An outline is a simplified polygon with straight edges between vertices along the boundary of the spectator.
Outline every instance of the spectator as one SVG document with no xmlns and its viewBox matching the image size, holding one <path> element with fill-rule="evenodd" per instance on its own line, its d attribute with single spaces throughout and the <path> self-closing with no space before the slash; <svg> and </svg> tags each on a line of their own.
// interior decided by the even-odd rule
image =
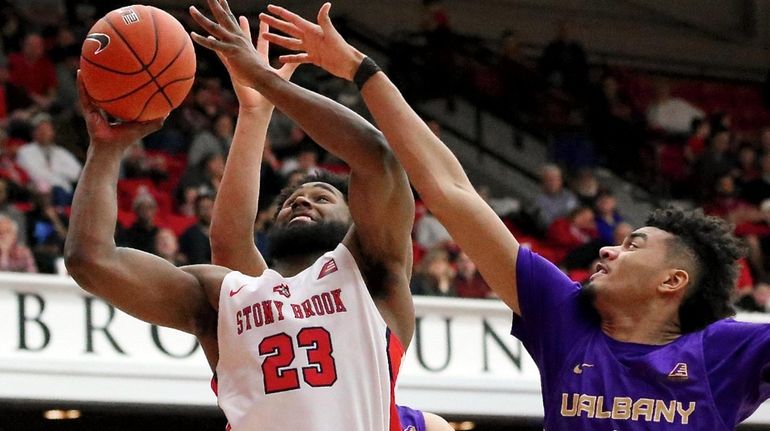
<svg viewBox="0 0 770 431">
<path fill-rule="evenodd" d="M 423 258 L 412 277 L 410 283 L 413 295 L 440 296 L 456 296 L 452 282 L 455 275 L 449 260 L 449 254 L 444 248 L 433 248 Z"/>
<path fill-rule="evenodd" d="M 186 230 L 180 237 L 180 250 L 189 264 L 206 264 L 211 263 L 211 250 L 209 236 L 209 231 L 214 200 L 211 195 L 204 194 L 197 197 L 195 203 L 197 223 Z"/>
<path fill-rule="evenodd" d="M 168 178 L 168 169 L 165 158 L 159 155 L 153 156 L 149 156 L 144 149 L 141 141 L 137 141 L 133 145 L 129 147 L 122 161 L 121 172 L 121 178 L 130 179 L 139 179 L 143 178 L 152 180 L 156 184 L 160 183 Z"/>
<path fill-rule="evenodd" d="M 33 131 L 33 142 L 23 146 L 18 150 L 17 159 L 18 164 L 27 171 L 32 179 L 37 185 L 45 184 L 52 187 L 54 205 L 70 205 L 72 198 L 73 184 L 78 179 L 82 166 L 78 160 L 67 150 L 55 144 L 55 133 L 52 122 L 51 117 L 46 114 L 39 114 L 32 119 Z"/>
<path fill-rule="evenodd" d="M 53 63 L 45 54 L 44 40 L 40 34 L 32 33 L 25 37 L 22 46 L 22 51 L 10 54 L 9 59 L 10 81 L 15 84 L 25 89 L 37 106 L 44 110 L 49 109 L 56 97 L 57 80 L 55 67 Z"/>
<path fill-rule="evenodd" d="M 187 170 L 182 176 L 177 187 L 175 194 L 178 205 L 183 208 L 187 207 L 194 208 L 194 203 L 197 196 L 202 194 L 215 195 L 223 176 L 225 163 L 224 158 L 221 154 L 210 154 L 202 158 L 198 165 L 188 166 Z"/>
<path fill-rule="evenodd" d="M 282 159 L 296 154 L 298 145 L 307 137 L 304 131 L 300 128 L 287 116 L 280 111 L 275 110 L 270 122 L 268 129 L 268 142 L 275 156 Z"/>
<path fill-rule="evenodd" d="M 754 181 L 760 178 L 760 171 L 757 165 L 757 157 L 756 150 L 749 144 L 745 144 L 738 150 L 737 165 L 734 174 L 736 180 L 736 184 L 741 190 Z"/>
<path fill-rule="evenodd" d="M 761 238 L 770 237 L 770 227 L 767 222 L 770 215 L 738 197 L 733 177 L 727 173 L 718 177 L 713 186 L 713 197 L 703 207 L 705 214 L 723 218 L 735 226 L 735 235 L 744 239 L 748 247 L 748 256 L 753 269 L 758 276 L 764 276 L 764 254 L 761 247 Z"/>
<path fill-rule="evenodd" d="M 157 203 L 154 197 L 148 191 L 142 191 L 137 194 L 133 203 L 133 210 L 136 217 L 134 224 L 124 231 L 124 237 L 119 239 L 119 245 L 136 249 L 155 254 L 155 239 L 159 229 L 155 223 L 154 219 L 157 212 Z"/>
<path fill-rule="evenodd" d="M 757 178 L 743 185 L 741 192 L 741 197 L 751 204 L 759 206 L 765 199 L 770 198 L 770 153 L 767 153 L 761 156 L 759 166 L 760 167 L 759 174 Z"/>
<path fill-rule="evenodd" d="M 708 149 L 704 152 L 698 160 L 695 167 L 697 180 L 701 186 L 700 195 L 701 199 L 708 196 L 709 189 L 719 177 L 732 171 L 736 164 L 734 157 L 729 152 L 731 137 L 729 130 L 716 130 L 711 137 Z"/>
<path fill-rule="evenodd" d="M 455 107 L 455 95 L 458 71 L 455 35 L 451 27 L 449 14 L 445 8 L 442 0 L 423 0 L 423 13 L 421 25 L 425 39 L 425 51 L 423 55 L 426 69 L 424 76 L 431 77 L 423 83 L 429 97 L 438 97 L 446 99 L 447 110 L 454 111 Z"/>
<path fill-rule="evenodd" d="M 561 170 L 558 166 L 551 164 L 547 164 L 541 168 L 541 187 L 542 191 L 535 199 L 534 206 L 540 227 L 545 231 L 555 219 L 565 216 L 578 205 L 578 201 L 574 194 L 563 187 L 563 179 Z"/>
<path fill-rule="evenodd" d="M 601 243 L 608 246 L 615 245 L 615 231 L 617 226 L 624 221 L 617 209 L 617 201 L 613 194 L 606 189 L 597 196 L 595 205 L 596 215 L 596 227 Z"/>
<path fill-rule="evenodd" d="M 287 176 L 290 172 L 299 171 L 307 175 L 317 172 L 319 168 L 318 164 L 319 154 L 319 150 L 316 144 L 306 140 L 298 146 L 298 151 L 295 157 L 292 157 L 284 160 L 281 167 L 281 173 Z"/>
<path fill-rule="evenodd" d="M 218 154 L 226 158 L 232 141 L 234 130 L 233 118 L 227 114 L 219 114 L 214 120 L 213 130 L 207 129 L 202 130 L 194 137 L 190 148 L 188 152 L 188 165 L 192 166 L 196 165 L 205 157 L 212 154 Z"/>
<path fill-rule="evenodd" d="M 453 283 L 453 288 L 458 297 L 467 298 L 486 298 L 495 297 L 493 293 L 483 278 L 478 271 L 476 266 L 465 253 L 460 252 L 456 260 L 456 274 Z"/>
<path fill-rule="evenodd" d="M 550 244 L 557 248 L 556 259 L 556 263 L 561 265 L 568 269 L 585 268 L 595 259 L 602 244 L 598 241 L 594 211 L 589 207 L 576 207 L 567 217 L 559 217 L 550 226 L 546 236 Z"/>
<path fill-rule="evenodd" d="M 590 122 L 594 141 L 597 145 L 598 154 L 603 156 L 605 165 L 619 173 L 624 173 L 631 169 L 642 144 L 641 135 L 640 118 L 632 107 L 630 97 L 621 91 L 619 82 L 615 76 L 608 74 L 603 77 L 599 87 L 595 92 L 590 107 Z"/>
<path fill-rule="evenodd" d="M 707 141 L 711 133 L 711 124 L 702 118 L 696 118 L 692 120 L 691 129 L 691 133 L 687 141 L 684 151 L 685 158 L 687 159 L 690 164 L 694 164 L 700 157 L 706 148 Z"/>
<path fill-rule="evenodd" d="M 32 208 L 27 214 L 28 243 L 32 245 L 32 249 L 39 272 L 52 274 L 57 273 L 56 260 L 61 257 L 67 232 L 67 217 L 54 206 L 51 187 L 44 185 L 33 193 Z"/>
<path fill-rule="evenodd" d="M 424 250 L 428 250 L 440 247 L 446 248 L 452 245 L 453 241 L 447 230 L 436 217 L 426 210 L 426 212 L 414 226 L 415 242 Z"/>
<path fill-rule="evenodd" d="M 29 197 L 29 176 L 25 170 L 18 165 L 15 154 L 8 146 L 8 139 L 4 129 L 0 128 L 0 179 L 6 180 L 5 187 L 5 191 L 9 199 L 14 200 L 21 200 Z"/>
<path fill-rule="evenodd" d="M 496 71 L 502 85 L 502 94 L 498 101 L 499 107 L 509 112 L 517 114 L 520 118 L 524 115 L 532 116 L 536 109 L 536 99 L 538 91 L 542 91 L 543 84 L 541 78 L 523 54 L 520 41 L 512 30 L 506 30 L 501 37 L 501 44 L 500 59 L 496 67 Z"/>
<path fill-rule="evenodd" d="M 9 81 L 8 59 L 0 52 L 0 126 L 7 127 L 12 118 L 24 119 L 28 118 L 31 114 L 33 106 L 33 102 L 25 90 L 21 87 Z"/>
<path fill-rule="evenodd" d="M 584 99 L 588 88 L 588 66 L 585 52 L 581 43 L 573 36 L 571 27 L 569 22 L 563 21 L 559 23 L 557 37 L 546 46 L 539 61 L 538 69 L 552 87 L 561 90 L 577 99 Z"/>
<path fill-rule="evenodd" d="M 766 312 L 770 311 L 770 284 L 767 282 L 760 282 L 748 293 L 740 297 L 735 304 L 737 309 L 749 312 Z"/>
<path fill-rule="evenodd" d="M 11 219 L 15 224 L 18 232 L 22 232 L 19 236 L 19 242 L 22 244 L 26 244 L 26 234 L 27 230 L 25 214 L 8 201 L 8 181 L 0 177 L 0 215 Z"/>
<path fill-rule="evenodd" d="M 35 273 L 37 272 L 37 268 L 31 252 L 27 247 L 18 241 L 18 226 L 13 220 L 4 215 L 0 215 L 0 271 Z"/>
<path fill-rule="evenodd" d="M 154 247 L 156 254 L 176 266 L 181 266 L 188 263 L 183 254 L 179 250 L 179 245 L 178 240 L 173 231 L 167 228 L 159 229 L 155 237 L 155 242 Z"/>
<path fill-rule="evenodd" d="M 599 183 L 592 169 L 584 168 L 578 171 L 573 182 L 572 189 L 576 196 L 582 206 L 594 207 L 598 195 L 600 191 Z"/>
<path fill-rule="evenodd" d="M 655 92 L 655 101 L 648 107 L 647 114 L 647 120 L 650 127 L 667 133 L 673 135 L 685 135 L 690 131 L 694 120 L 698 118 L 702 119 L 706 116 L 704 112 L 687 101 L 680 98 L 672 97 L 670 93 L 670 86 L 666 83 L 661 81 L 656 85 Z"/>
</svg>

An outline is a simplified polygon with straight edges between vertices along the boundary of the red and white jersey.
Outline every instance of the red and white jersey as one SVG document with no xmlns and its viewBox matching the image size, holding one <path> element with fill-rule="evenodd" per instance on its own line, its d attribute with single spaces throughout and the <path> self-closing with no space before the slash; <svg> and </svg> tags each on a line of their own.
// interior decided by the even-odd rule
<svg viewBox="0 0 770 431">
<path fill-rule="evenodd" d="M 375 306 L 353 257 L 346 247 L 341 244 L 335 250 L 325 254 L 310 267 L 293 277 L 285 277 L 269 269 L 257 278 L 234 272 L 225 276 L 220 294 L 218 327 L 219 359 L 216 372 L 218 401 L 234 431 L 284 431 L 288 430 L 319 431 L 388 431 L 400 429 L 393 395 L 394 384 L 404 351 L 400 341 L 392 334 Z"/>
</svg>

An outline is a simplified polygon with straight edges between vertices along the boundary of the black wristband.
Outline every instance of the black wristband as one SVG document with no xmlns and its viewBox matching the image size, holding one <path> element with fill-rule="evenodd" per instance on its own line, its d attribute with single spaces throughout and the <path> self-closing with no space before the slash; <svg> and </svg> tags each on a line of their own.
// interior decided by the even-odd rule
<svg viewBox="0 0 770 431">
<path fill-rule="evenodd" d="M 372 76 L 381 71 L 380 67 L 369 57 L 365 57 L 361 63 L 353 78 L 353 82 L 355 83 L 359 90 L 361 90 L 365 84 Z"/>
</svg>

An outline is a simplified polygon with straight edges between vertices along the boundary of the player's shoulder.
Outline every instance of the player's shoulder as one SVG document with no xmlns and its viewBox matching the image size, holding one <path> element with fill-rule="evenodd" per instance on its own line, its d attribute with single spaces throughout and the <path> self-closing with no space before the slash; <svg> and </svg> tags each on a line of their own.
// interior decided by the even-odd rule
<svg viewBox="0 0 770 431">
<path fill-rule="evenodd" d="M 703 330 L 704 334 L 704 340 L 717 343 L 724 343 L 737 342 L 747 338 L 762 337 L 770 339 L 770 322 L 754 322 L 739 320 L 729 318 L 716 321 L 708 326 Z"/>
</svg>

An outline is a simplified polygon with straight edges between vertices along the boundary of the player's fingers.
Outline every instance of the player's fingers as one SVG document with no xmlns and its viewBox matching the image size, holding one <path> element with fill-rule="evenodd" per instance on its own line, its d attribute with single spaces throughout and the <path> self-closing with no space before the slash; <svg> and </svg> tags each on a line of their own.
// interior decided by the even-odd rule
<svg viewBox="0 0 770 431">
<path fill-rule="evenodd" d="M 202 46 L 213 51 L 218 52 L 224 51 L 228 49 L 229 45 L 217 40 L 213 36 L 205 37 L 200 35 L 192 31 L 191 36 L 192 40 Z"/>
<path fill-rule="evenodd" d="M 217 23 L 211 20 L 200 12 L 195 6 L 191 6 L 189 10 L 192 17 L 194 21 L 200 25 L 205 31 L 214 36 L 218 38 L 223 38 L 226 33 L 224 29 Z"/>
<path fill-rule="evenodd" d="M 300 53 L 302 54 L 283 55 L 279 57 L 279 62 L 286 64 L 295 64 L 299 65 L 300 64 L 311 63 L 308 53 Z"/>
<path fill-rule="evenodd" d="M 223 2 L 226 3 L 226 0 L 207 0 L 207 3 L 211 12 L 218 24 L 228 31 L 237 31 L 241 30 L 238 28 L 237 21 L 231 18 L 232 14 L 228 14 L 223 5 Z"/>
<path fill-rule="evenodd" d="M 325 30 L 333 28 L 329 14 L 331 7 L 331 3 L 327 2 L 322 5 L 319 11 L 317 19 L 319 25 Z"/>
<path fill-rule="evenodd" d="M 291 36 L 298 37 L 302 37 L 303 33 L 299 28 L 293 24 L 264 13 L 260 13 L 260 21 L 265 22 L 271 27 L 279 30 Z"/>
<path fill-rule="evenodd" d="M 281 36 L 273 33 L 266 33 L 262 36 L 266 41 L 270 42 L 289 50 L 298 51 L 302 50 L 302 41 L 298 39 Z"/>
<path fill-rule="evenodd" d="M 286 9 L 282 7 L 270 4 L 268 7 L 268 11 L 278 16 L 299 28 L 300 30 L 307 31 L 314 29 L 315 25 L 301 17 Z"/>
<path fill-rule="evenodd" d="M 296 69 L 300 66 L 301 63 L 285 63 L 278 71 L 279 75 L 286 78 L 287 79 L 291 77 Z"/>
<path fill-rule="evenodd" d="M 265 21 L 260 21 L 258 38 L 257 41 L 257 51 L 267 60 L 269 53 L 269 47 L 270 41 L 266 37 L 269 33 L 269 26 Z"/>
<path fill-rule="evenodd" d="M 245 34 L 245 37 L 249 40 L 247 41 L 252 42 L 252 37 L 251 33 L 249 19 L 244 16 L 240 16 L 238 20 L 239 25 L 241 29 Z"/>
<path fill-rule="evenodd" d="M 227 0 L 220 0 L 220 4 L 225 12 L 229 21 L 237 27 L 238 27 L 239 23 L 239 21 L 232 12 L 230 8 L 229 4 Z"/>
<path fill-rule="evenodd" d="M 79 101 L 82 111 L 84 115 L 88 113 L 97 111 L 95 106 L 94 106 L 91 98 L 87 91 L 79 70 L 78 69 L 76 78 L 79 97 Z"/>
</svg>

